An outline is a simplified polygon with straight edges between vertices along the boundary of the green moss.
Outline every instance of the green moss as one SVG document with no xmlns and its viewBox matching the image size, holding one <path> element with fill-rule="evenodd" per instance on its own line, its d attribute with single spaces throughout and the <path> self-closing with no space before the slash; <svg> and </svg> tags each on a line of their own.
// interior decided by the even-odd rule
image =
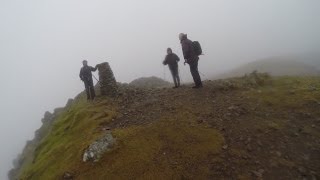
<svg viewBox="0 0 320 180">
<path fill-rule="evenodd" d="M 75 104 L 66 112 L 61 115 L 54 123 L 52 129 L 36 149 L 34 163 L 31 163 L 26 166 L 20 176 L 23 179 L 60 179 L 64 172 L 70 171 L 76 174 L 77 179 L 106 178 L 127 178 L 127 177 L 148 179 L 153 178 L 161 179 L 178 178 L 207 177 L 209 172 L 208 168 L 208 164 L 204 163 L 208 157 L 219 153 L 224 140 L 222 136 L 218 131 L 208 128 L 206 124 L 200 124 L 196 123 L 194 115 L 187 112 L 179 113 L 174 116 L 166 117 L 165 115 L 155 123 L 142 126 L 133 126 L 123 129 L 114 129 L 113 134 L 117 143 L 111 152 L 105 154 L 98 164 L 82 163 L 82 158 L 83 150 L 97 138 L 101 135 L 101 132 L 96 130 L 100 123 L 106 123 L 115 116 L 114 106 L 108 106 L 106 102 L 102 103 L 88 104 L 83 100 Z"/>
<path fill-rule="evenodd" d="M 137 126 L 124 129 L 119 129 L 113 132 L 114 135 L 117 139 L 117 144 L 115 149 L 103 157 L 101 164 L 106 165 L 102 167 L 98 166 L 94 168 L 89 167 L 90 170 L 86 169 L 87 174 L 81 174 L 80 178 L 86 179 L 97 175 L 102 178 L 117 178 L 124 179 L 128 177 L 146 179 L 150 178 L 155 179 L 182 178 L 202 177 L 204 178 L 208 176 L 208 169 L 207 164 L 203 163 L 211 155 L 219 153 L 224 140 L 222 136 L 216 130 L 206 128 L 202 125 L 192 126 L 186 121 L 174 121 L 166 119 L 147 126 Z"/>
<path fill-rule="evenodd" d="M 317 103 L 320 98 L 320 77 L 279 77 L 274 79 L 272 86 L 265 86 L 261 87 L 256 90 L 246 92 L 245 95 L 257 100 L 263 105 L 276 107 L 278 109 L 305 111 L 307 106 L 304 104 L 312 102 Z"/>
<path fill-rule="evenodd" d="M 29 163 L 23 167 L 20 176 L 23 179 L 58 179 L 64 172 L 74 168 L 81 162 L 82 154 L 82 150 L 86 148 L 91 142 L 102 134 L 96 130 L 100 123 L 104 122 L 107 120 L 111 120 L 115 113 L 106 106 L 101 106 L 89 103 L 82 99 L 56 119 L 51 130 L 36 149 L 33 163 Z M 105 112 L 98 114 L 96 112 Z"/>
</svg>

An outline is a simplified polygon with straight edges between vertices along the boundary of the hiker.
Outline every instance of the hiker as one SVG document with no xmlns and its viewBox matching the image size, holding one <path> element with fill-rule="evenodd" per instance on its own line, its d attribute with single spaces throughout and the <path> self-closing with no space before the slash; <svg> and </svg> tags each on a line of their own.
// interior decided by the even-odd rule
<svg viewBox="0 0 320 180">
<path fill-rule="evenodd" d="M 199 76 L 198 65 L 199 57 L 195 51 L 193 42 L 187 38 L 187 34 L 180 33 L 179 36 L 180 41 L 181 43 L 183 54 L 185 60 L 184 65 L 187 63 L 189 64 L 191 73 L 195 84 L 196 85 L 191 88 L 200 88 L 203 86 L 202 83 L 200 75 Z"/>
<path fill-rule="evenodd" d="M 88 101 L 89 100 L 93 100 L 95 97 L 95 92 L 93 82 L 92 75 L 92 71 L 96 71 L 98 65 L 95 66 L 95 68 L 88 66 L 88 64 L 87 60 L 83 60 L 83 66 L 80 71 L 80 75 L 79 73 L 80 78 L 84 83 L 86 91 Z"/>
<path fill-rule="evenodd" d="M 172 75 L 175 86 L 172 88 L 176 88 L 180 87 L 180 80 L 178 68 L 178 63 L 180 59 L 175 53 L 173 53 L 171 48 L 167 48 L 167 54 L 164 61 L 163 60 L 163 65 L 168 65 Z"/>
</svg>

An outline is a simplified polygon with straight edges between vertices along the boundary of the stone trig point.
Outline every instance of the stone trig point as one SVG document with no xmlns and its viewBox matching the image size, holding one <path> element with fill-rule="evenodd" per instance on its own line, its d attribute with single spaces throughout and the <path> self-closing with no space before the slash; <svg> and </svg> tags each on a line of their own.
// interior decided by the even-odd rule
<svg viewBox="0 0 320 180">
<path fill-rule="evenodd" d="M 101 95 L 103 95 L 111 97 L 115 97 L 117 94 L 117 84 L 112 70 L 110 67 L 108 62 L 103 62 L 105 63 L 98 64 L 99 77 L 100 85 L 100 89 Z"/>
</svg>

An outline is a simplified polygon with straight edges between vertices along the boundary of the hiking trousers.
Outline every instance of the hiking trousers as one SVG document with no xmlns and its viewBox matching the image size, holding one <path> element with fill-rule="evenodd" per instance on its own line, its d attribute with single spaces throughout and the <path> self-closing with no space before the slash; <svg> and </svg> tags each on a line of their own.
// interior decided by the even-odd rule
<svg viewBox="0 0 320 180">
<path fill-rule="evenodd" d="M 197 86 L 202 86 L 202 83 L 201 78 L 199 74 L 198 67 L 198 59 L 198 58 L 191 61 L 189 61 L 190 71 L 194 81 L 196 87 Z"/>
<path fill-rule="evenodd" d="M 87 96 L 87 100 L 93 100 L 95 97 L 95 92 L 92 77 L 91 79 L 85 80 L 84 83 L 86 91 Z"/>
<path fill-rule="evenodd" d="M 171 72 L 172 76 L 175 86 L 175 87 L 179 87 L 180 85 L 180 79 L 179 75 L 178 66 L 174 67 L 171 67 L 169 68 Z"/>
</svg>

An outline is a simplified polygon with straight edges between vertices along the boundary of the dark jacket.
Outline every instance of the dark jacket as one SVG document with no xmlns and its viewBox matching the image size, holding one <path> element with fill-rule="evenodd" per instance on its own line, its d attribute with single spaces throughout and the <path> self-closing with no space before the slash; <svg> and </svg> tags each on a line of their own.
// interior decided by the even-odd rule
<svg viewBox="0 0 320 180">
<path fill-rule="evenodd" d="M 194 49 L 193 42 L 190 40 L 185 36 L 181 41 L 182 51 L 183 51 L 184 59 L 185 59 L 187 63 L 192 63 L 192 62 L 197 60 L 199 59 Z"/>
<path fill-rule="evenodd" d="M 98 67 L 94 68 L 90 66 L 83 66 L 80 71 L 80 72 L 79 76 L 82 81 L 88 81 L 92 80 L 92 71 L 96 71 L 98 69 L 96 68 Z"/>
<path fill-rule="evenodd" d="M 164 65 L 169 65 L 169 68 L 172 69 L 179 67 L 178 66 L 178 62 L 180 59 L 176 54 L 172 53 L 167 55 L 166 54 L 165 60 L 163 62 Z"/>
</svg>

